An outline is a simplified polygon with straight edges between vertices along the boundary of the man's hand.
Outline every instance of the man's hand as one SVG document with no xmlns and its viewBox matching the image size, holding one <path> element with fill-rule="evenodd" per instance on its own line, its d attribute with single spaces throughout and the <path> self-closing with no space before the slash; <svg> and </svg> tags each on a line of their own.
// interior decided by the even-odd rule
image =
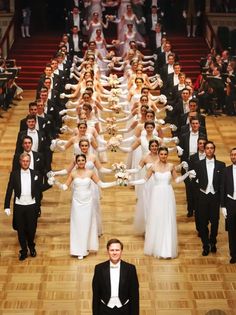
<svg viewBox="0 0 236 315">
<path fill-rule="evenodd" d="M 225 219 L 227 218 L 227 209 L 224 207 L 222 207 L 221 210 L 222 214 Z"/>
<path fill-rule="evenodd" d="M 6 208 L 4 211 L 7 216 L 10 216 L 11 215 L 11 211 L 10 208 Z"/>
</svg>

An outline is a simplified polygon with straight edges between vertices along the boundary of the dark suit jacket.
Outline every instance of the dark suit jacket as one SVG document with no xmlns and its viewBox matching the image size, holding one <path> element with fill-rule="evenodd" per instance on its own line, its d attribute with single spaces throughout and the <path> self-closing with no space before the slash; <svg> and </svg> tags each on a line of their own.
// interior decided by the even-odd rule
<svg viewBox="0 0 236 315">
<path fill-rule="evenodd" d="M 227 195 L 233 196 L 234 190 L 233 172 L 233 165 L 227 166 L 224 170 L 222 178 L 221 195 L 221 207 L 226 207 L 226 203 Z"/>
<path fill-rule="evenodd" d="M 42 174 L 44 173 L 44 163 L 42 154 L 41 154 L 37 152 L 32 151 L 33 155 L 34 163 L 34 170 L 37 171 Z M 12 169 L 13 171 L 21 169 L 20 163 L 19 162 L 19 158 L 21 153 L 16 153 L 13 158 Z"/>
<path fill-rule="evenodd" d="M 202 1 L 200 0 L 194 0 L 195 8 L 196 12 L 202 10 Z M 184 0 L 183 3 L 183 10 L 187 10 L 188 8 L 188 0 Z"/>
<path fill-rule="evenodd" d="M 196 170 L 196 176 L 195 180 L 198 180 L 198 183 L 199 189 L 206 190 L 208 184 L 208 180 L 206 163 L 206 159 L 204 159 L 196 163 L 195 172 Z M 216 193 L 220 193 L 222 184 L 222 178 L 223 172 L 225 168 L 225 163 L 221 161 L 215 160 L 215 166 L 213 176 L 213 187 Z"/>
<path fill-rule="evenodd" d="M 119 294 L 119 298 L 123 306 L 123 304 L 129 299 L 129 306 L 130 310 L 129 315 L 139 315 L 139 286 L 138 279 L 135 266 L 126 262 L 121 261 L 120 271 Z M 93 286 L 93 315 L 99 314 L 99 308 L 102 299 L 107 305 L 109 301 L 111 296 L 110 271 L 110 260 L 102 263 L 95 266 L 95 269 L 92 286 Z"/>
<path fill-rule="evenodd" d="M 185 113 L 181 115 L 180 119 L 181 127 L 185 125 L 186 125 L 187 120 L 188 116 L 188 113 Z M 205 116 L 204 116 L 199 113 L 197 116 L 198 120 L 199 118 L 200 126 L 206 127 L 204 126 L 206 126 L 205 121 Z"/>
<path fill-rule="evenodd" d="M 181 135 L 182 135 L 189 132 L 190 130 L 190 125 L 188 124 L 184 124 L 186 125 L 181 126 L 180 133 L 181 131 Z M 200 126 L 199 131 L 199 132 L 201 135 L 202 136 L 203 134 L 204 138 L 208 139 L 207 138 L 207 131 L 205 127 L 204 126 Z"/>
<path fill-rule="evenodd" d="M 20 129 L 19 131 L 27 130 L 28 128 L 27 123 L 26 125 L 27 118 L 23 118 L 20 122 Z M 44 118 L 40 117 L 37 117 L 38 119 L 39 130 L 42 131 L 43 131 L 45 122 Z"/>
<path fill-rule="evenodd" d="M 27 130 L 22 130 L 24 131 L 20 131 L 18 134 L 16 145 L 15 154 L 17 153 L 21 153 L 23 152 L 22 143 L 23 139 L 27 134 Z M 38 152 L 43 152 L 45 148 L 45 138 L 43 133 L 39 131 L 37 131 L 38 135 Z"/>
<path fill-rule="evenodd" d="M 190 155 L 189 148 L 190 132 L 189 130 L 188 132 L 183 134 L 180 138 L 180 142 L 179 146 L 184 150 L 183 155 L 179 158 L 181 158 L 181 161 L 187 161 L 188 163 Z M 199 137 L 204 137 L 204 134 L 201 134 L 199 131 Z"/>
<path fill-rule="evenodd" d="M 11 172 L 7 188 L 6 193 L 4 204 L 4 208 L 10 208 L 10 203 L 13 191 L 14 191 L 14 202 L 15 204 L 15 199 L 16 197 L 20 198 L 21 194 L 21 172 L 19 168 L 18 170 L 16 170 Z M 31 192 L 32 198 L 35 198 L 36 204 L 40 207 L 41 202 L 41 198 L 42 192 L 41 193 L 42 187 L 42 181 L 41 177 L 39 173 L 33 170 L 30 170 L 31 176 Z"/>
</svg>

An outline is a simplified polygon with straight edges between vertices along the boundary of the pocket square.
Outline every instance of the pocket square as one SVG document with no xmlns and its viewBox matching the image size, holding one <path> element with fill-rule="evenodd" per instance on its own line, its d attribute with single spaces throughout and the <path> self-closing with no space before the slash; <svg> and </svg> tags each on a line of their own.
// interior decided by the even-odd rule
<svg viewBox="0 0 236 315">
<path fill-rule="evenodd" d="M 35 174 L 34 180 L 36 181 L 38 178 L 37 174 L 36 176 Z"/>
</svg>

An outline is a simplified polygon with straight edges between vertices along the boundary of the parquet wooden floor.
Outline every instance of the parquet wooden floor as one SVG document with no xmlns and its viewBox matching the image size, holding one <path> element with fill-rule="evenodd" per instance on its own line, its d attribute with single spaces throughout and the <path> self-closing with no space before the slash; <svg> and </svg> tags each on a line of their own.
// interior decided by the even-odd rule
<svg viewBox="0 0 236 315">
<path fill-rule="evenodd" d="M 218 241 L 218 250 L 216 254 L 211 254 L 207 257 L 201 257 L 201 244 L 194 228 L 194 219 L 186 219 L 184 184 L 174 185 L 177 203 L 177 211 L 179 246 L 179 258 L 172 260 L 159 260 L 152 257 L 143 256 L 143 238 L 134 235 L 132 226 L 135 201 L 134 191 L 130 188 L 115 187 L 103 190 L 102 195 L 103 225 L 104 233 L 100 240 L 100 248 L 98 254 L 90 254 L 83 262 L 69 256 L 69 231 L 70 191 L 62 192 L 55 187 L 44 194 L 42 214 L 38 224 L 37 235 L 37 245 L 38 257 L 19 262 L 17 255 L 19 249 L 16 234 L 11 227 L 11 217 L 6 217 L 3 211 L 3 203 L 7 181 L 11 167 L 11 161 L 20 119 L 26 115 L 28 101 L 33 100 L 33 93 L 25 91 L 24 100 L 4 114 L 4 118 L 0 120 L 0 209 L 0 315 L 41 315 L 45 314 L 54 315 L 91 315 L 91 281 L 93 273 L 94 265 L 106 259 L 105 244 L 110 237 L 119 237 L 125 244 L 123 259 L 133 263 L 137 266 L 140 284 L 140 293 L 141 315 L 204 315 L 210 310 L 216 309 L 224 311 L 228 315 L 236 315 L 236 266 L 229 263 L 227 235 L 224 229 L 224 223 L 221 217 Z M 215 141 L 217 148 L 217 158 L 229 164 L 228 152 L 231 147 L 235 146 L 235 134 L 236 118 L 228 117 L 207 117 L 207 123 L 209 138 Z M 54 154 L 54 169 L 59 169 L 69 163 L 72 152 Z M 124 153 L 109 153 L 114 162 L 124 160 Z M 104 180 L 112 180 L 112 176 L 105 175 Z M 170 155 L 170 159 L 177 163 L 177 158 Z M 217 311 L 213 314 L 223 314 Z"/>
</svg>

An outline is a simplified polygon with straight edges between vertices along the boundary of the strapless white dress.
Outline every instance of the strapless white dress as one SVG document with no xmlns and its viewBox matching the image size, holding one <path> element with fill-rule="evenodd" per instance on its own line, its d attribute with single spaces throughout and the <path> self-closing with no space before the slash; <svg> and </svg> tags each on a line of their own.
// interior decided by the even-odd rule
<svg viewBox="0 0 236 315">
<path fill-rule="evenodd" d="M 99 246 L 98 239 L 96 216 L 93 205 L 93 201 L 91 185 L 92 180 L 89 178 L 78 178 L 78 177 L 73 180 L 72 191 L 71 217 L 70 220 L 70 254 L 76 256 L 84 256 L 88 255 L 88 251 L 97 251 Z"/>
<path fill-rule="evenodd" d="M 176 216 L 176 204 L 174 192 L 171 184 L 170 184 L 172 176 L 170 171 L 160 173 L 162 172 L 155 172 L 153 175 L 153 186 L 149 198 L 147 218 L 146 225 L 146 230 L 144 246 L 144 253 L 148 255 L 153 255 L 154 257 L 165 258 L 173 258 L 177 257 L 178 253 L 177 229 Z"/>
</svg>

